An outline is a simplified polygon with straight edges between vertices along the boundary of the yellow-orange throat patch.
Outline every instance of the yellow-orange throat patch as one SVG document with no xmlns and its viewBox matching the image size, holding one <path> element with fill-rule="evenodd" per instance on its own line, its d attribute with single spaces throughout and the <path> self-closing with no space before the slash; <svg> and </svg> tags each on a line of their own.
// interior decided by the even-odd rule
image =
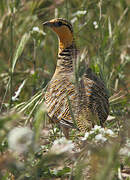
<svg viewBox="0 0 130 180">
<path fill-rule="evenodd" d="M 73 40 L 73 36 L 72 32 L 67 28 L 69 27 L 64 26 L 59 28 L 54 27 L 52 28 L 56 33 L 58 35 L 59 41 L 59 52 L 60 52 L 67 47 L 68 47 L 72 44 Z"/>
</svg>

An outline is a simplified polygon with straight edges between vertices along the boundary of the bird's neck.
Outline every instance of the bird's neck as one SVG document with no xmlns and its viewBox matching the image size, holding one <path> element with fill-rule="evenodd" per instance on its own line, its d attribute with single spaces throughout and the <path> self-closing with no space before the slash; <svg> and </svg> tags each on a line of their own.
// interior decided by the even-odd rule
<svg viewBox="0 0 130 180">
<path fill-rule="evenodd" d="M 77 56 L 77 50 L 74 40 L 69 46 L 63 49 L 62 50 L 60 46 L 59 45 L 58 59 L 57 64 L 57 68 L 59 68 L 63 70 L 64 71 L 72 71 L 73 69 L 73 62 L 74 60 Z M 61 41 L 60 44 L 61 46 Z"/>
<path fill-rule="evenodd" d="M 69 32 L 64 31 L 64 28 L 63 30 L 58 32 L 59 46 L 59 53 L 60 53 L 65 49 L 73 44 L 74 44 L 74 38 L 72 32 L 68 31 Z"/>
</svg>

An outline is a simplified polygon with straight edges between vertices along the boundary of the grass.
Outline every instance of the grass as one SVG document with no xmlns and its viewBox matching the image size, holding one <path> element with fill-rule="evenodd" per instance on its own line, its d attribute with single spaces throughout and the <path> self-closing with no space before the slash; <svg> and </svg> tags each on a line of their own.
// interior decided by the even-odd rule
<svg viewBox="0 0 130 180">
<path fill-rule="evenodd" d="M 130 156 L 129 152 L 130 146 L 130 134 L 129 97 L 130 99 L 129 89 L 130 47 L 130 32 L 129 30 L 130 24 L 129 20 L 130 16 L 130 4 L 128 0 L 99 1 L 93 0 L 92 1 L 84 0 L 80 1 L 76 0 L 69 1 L 65 0 L 52 1 L 42 0 L 38 1 L 6 0 L 8 1 L 0 0 L 0 95 L 0 176 L 2 180 L 7 179 L 31 179 L 76 179 L 113 180 L 130 179 Z M 111 129 L 115 136 L 114 137 L 109 134 L 102 134 L 108 140 L 104 142 L 94 140 L 101 134 L 100 130 L 95 130 L 86 136 L 86 140 L 82 141 L 80 135 L 76 130 L 72 130 L 71 135 L 72 142 L 63 141 L 59 146 L 58 140 L 62 138 L 63 134 L 58 127 L 49 123 L 46 113 L 46 109 L 43 105 L 46 86 L 55 71 L 58 45 L 56 36 L 50 31 L 44 33 L 42 22 L 55 17 L 61 17 L 69 20 L 73 24 L 76 42 L 82 54 L 86 54 L 86 58 L 94 72 L 104 80 L 110 96 L 110 116 L 105 125 L 106 129 Z M 28 152 L 24 153 L 20 155 L 9 150 L 8 139 L 8 133 L 17 126 L 27 126 L 31 128 L 34 133 L 33 143 L 35 148 L 28 147 Z M 75 146 L 74 150 L 70 149 L 65 152 L 52 152 L 51 150 L 56 142 L 56 149 L 68 148 L 71 143 Z M 83 69 L 81 62 L 81 70 Z"/>
</svg>

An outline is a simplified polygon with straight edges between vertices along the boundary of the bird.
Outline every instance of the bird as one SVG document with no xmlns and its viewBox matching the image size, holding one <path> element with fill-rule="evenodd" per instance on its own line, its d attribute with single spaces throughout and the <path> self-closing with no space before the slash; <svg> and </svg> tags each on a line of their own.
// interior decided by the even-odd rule
<svg viewBox="0 0 130 180">
<path fill-rule="evenodd" d="M 95 124 L 100 124 L 102 127 L 108 116 L 109 112 L 109 98 L 105 84 L 102 79 L 97 76 L 87 64 L 83 64 L 85 70 L 81 77 L 76 79 L 76 69 L 78 62 L 79 57 L 80 59 L 79 51 L 77 48 L 74 35 L 73 27 L 69 21 L 62 18 L 56 18 L 45 22 L 43 24 L 44 27 L 48 27 L 54 32 L 55 32 L 58 38 L 59 44 L 57 62 L 56 68 L 51 80 L 50 81 L 47 86 L 47 89 L 45 95 L 45 104 L 47 108 L 47 113 L 50 120 L 54 123 L 58 124 L 62 130 L 66 138 L 69 139 L 70 128 L 75 128 L 82 133 L 89 131 Z"/>
</svg>

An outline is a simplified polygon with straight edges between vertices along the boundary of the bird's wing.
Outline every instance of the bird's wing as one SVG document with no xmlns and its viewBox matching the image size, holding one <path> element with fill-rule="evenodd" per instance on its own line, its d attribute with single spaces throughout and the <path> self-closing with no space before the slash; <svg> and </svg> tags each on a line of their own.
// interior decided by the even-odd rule
<svg viewBox="0 0 130 180">
<path fill-rule="evenodd" d="M 85 75 L 84 81 L 86 92 L 87 97 L 88 95 L 88 106 L 92 113 L 97 114 L 98 117 L 101 124 L 106 120 L 109 113 L 109 107 L 108 94 L 103 81 L 97 77 L 95 73 L 94 74 L 90 68 L 88 68 Z"/>
</svg>

